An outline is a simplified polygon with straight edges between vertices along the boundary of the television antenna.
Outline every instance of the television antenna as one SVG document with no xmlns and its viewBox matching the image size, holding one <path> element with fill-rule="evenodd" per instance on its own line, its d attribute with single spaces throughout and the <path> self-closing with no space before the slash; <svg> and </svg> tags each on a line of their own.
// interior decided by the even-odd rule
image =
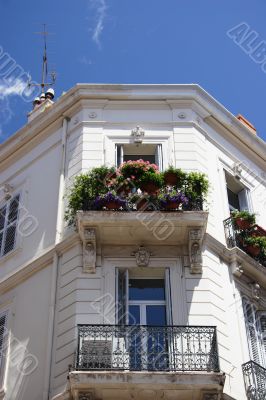
<svg viewBox="0 0 266 400">
<path fill-rule="evenodd" d="M 30 81 L 28 83 L 28 87 L 37 86 L 41 87 L 41 90 L 43 94 L 45 92 L 45 88 L 54 85 L 56 81 L 56 72 L 53 70 L 49 73 L 51 81 L 50 82 L 46 81 L 48 80 L 48 68 L 47 47 L 47 36 L 51 34 L 46 29 L 46 25 L 44 22 L 43 27 L 43 31 L 35 33 L 43 36 L 44 44 L 43 54 L 42 63 L 42 68 L 41 83 L 37 83 Z"/>
</svg>

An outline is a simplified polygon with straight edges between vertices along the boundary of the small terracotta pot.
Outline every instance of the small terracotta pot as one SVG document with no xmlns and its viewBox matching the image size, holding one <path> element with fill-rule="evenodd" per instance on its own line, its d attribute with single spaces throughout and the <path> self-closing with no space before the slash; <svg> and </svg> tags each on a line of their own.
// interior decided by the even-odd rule
<svg viewBox="0 0 266 400">
<path fill-rule="evenodd" d="M 170 202 L 170 200 L 164 208 L 165 210 L 169 210 L 178 209 L 180 204 L 181 203 L 174 202 Z"/>
<path fill-rule="evenodd" d="M 258 246 L 251 245 L 247 245 L 246 247 L 246 251 L 251 255 L 255 257 L 259 255 L 260 251 L 260 247 Z"/>
<path fill-rule="evenodd" d="M 146 184 L 142 184 L 140 188 L 141 190 L 150 194 L 156 194 L 156 192 L 160 189 L 155 184 L 151 183 L 144 183 Z"/>
<path fill-rule="evenodd" d="M 179 180 L 178 177 L 175 173 L 171 172 L 169 172 L 165 174 L 164 177 L 165 184 L 172 186 L 178 185 L 177 184 Z"/>
<path fill-rule="evenodd" d="M 249 229 L 252 225 L 248 220 L 241 218 L 236 218 L 235 221 L 235 223 L 239 229 L 244 230 Z"/>
<path fill-rule="evenodd" d="M 113 202 L 106 203 L 105 206 L 107 209 L 112 210 L 117 210 L 122 206 L 117 202 L 113 201 Z"/>
</svg>

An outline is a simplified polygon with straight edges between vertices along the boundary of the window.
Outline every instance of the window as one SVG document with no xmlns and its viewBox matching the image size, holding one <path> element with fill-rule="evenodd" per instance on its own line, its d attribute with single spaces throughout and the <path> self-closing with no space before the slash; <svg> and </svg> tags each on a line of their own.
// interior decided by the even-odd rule
<svg viewBox="0 0 266 400">
<path fill-rule="evenodd" d="M 225 173 L 226 183 L 227 189 L 227 193 L 229 209 L 230 211 L 237 210 L 247 210 L 251 211 L 249 190 L 246 188 L 244 186 L 238 179 L 226 172 Z"/>
<path fill-rule="evenodd" d="M 18 219 L 19 207 L 19 195 L 17 195 L 12 198 L 8 200 L 4 206 L 0 210 L 0 256 L 5 255 L 14 249 L 15 245 L 16 237 L 16 231 Z"/>
<path fill-rule="evenodd" d="M 243 299 L 243 304 L 245 320 L 248 340 L 250 356 L 251 360 L 257 363 L 266 368 L 266 313 L 258 312 L 254 304 L 250 303 L 247 299 Z"/>
<path fill-rule="evenodd" d="M 151 163 L 155 163 L 159 166 L 159 170 L 163 170 L 162 149 L 162 144 L 116 144 L 116 166 L 118 167 L 125 161 L 142 159 Z"/>
<path fill-rule="evenodd" d="M 117 295 L 118 299 L 117 304 L 117 320 L 119 324 L 140 325 L 155 325 L 164 326 L 171 323 L 171 309 L 169 268 L 160 271 L 160 276 L 156 277 L 150 276 L 139 276 L 137 271 L 121 270 L 117 268 Z"/>
</svg>

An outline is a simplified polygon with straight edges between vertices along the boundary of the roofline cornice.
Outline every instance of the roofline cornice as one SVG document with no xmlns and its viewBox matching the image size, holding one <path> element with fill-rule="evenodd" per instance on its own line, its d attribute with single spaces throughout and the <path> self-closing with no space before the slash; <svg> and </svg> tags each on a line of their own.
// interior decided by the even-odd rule
<svg viewBox="0 0 266 400">
<path fill-rule="evenodd" d="M 77 84 L 66 93 L 60 97 L 54 105 L 43 112 L 0 145 L 0 163 L 9 157 L 14 154 L 31 140 L 40 134 L 55 122 L 60 123 L 64 117 L 71 117 L 81 106 L 80 102 L 83 100 L 97 100 L 98 106 L 112 100 L 134 100 L 165 101 L 170 108 L 179 108 L 185 105 L 188 101 L 192 101 L 198 105 L 200 112 L 208 123 L 208 118 L 214 119 L 232 134 L 231 138 L 245 144 L 249 154 L 256 153 L 265 163 L 266 143 L 262 139 L 255 135 L 247 128 L 229 111 L 202 88 L 196 84 Z"/>
</svg>

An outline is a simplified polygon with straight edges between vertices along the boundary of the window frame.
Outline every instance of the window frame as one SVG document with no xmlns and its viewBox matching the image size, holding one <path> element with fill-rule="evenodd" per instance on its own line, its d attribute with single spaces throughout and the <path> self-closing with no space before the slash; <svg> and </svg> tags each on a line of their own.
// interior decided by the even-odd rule
<svg viewBox="0 0 266 400">
<path fill-rule="evenodd" d="M 0 259 L 1 259 L 7 256 L 17 248 L 18 241 L 17 238 L 17 229 L 19 221 L 20 215 L 21 198 L 21 194 L 20 192 L 16 192 L 7 200 L 1 204 L 0 205 L 0 212 L 1 214 L 1 210 L 5 208 L 5 211 L 4 224 L 2 229 L 0 229 L 0 236 L 2 233 L 2 240 L 0 244 Z M 7 231 L 11 226 L 15 226 L 15 230 L 13 246 L 12 247 L 9 251 L 5 252 Z M 9 218 L 10 206 L 12 202 L 17 196 L 18 198 L 18 206 L 17 211 L 16 218 L 10 222 L 9 223 Z"/>
<path fill-rule="evenodd" d="M 246 330 L 247 341 L 250 360 L 251 360 L 266 368 L 266 348 L 264 340 L 264 335 L 266 336 L 266 332 L 265 332 L 263 336 L 261 318 L 266 318 L 266 311 L 259 311 L 255 303 L 248 298 L 243 296 L 242 300 L 244 319 Z M 247 310 L 247 306 L 251 307 L 252 313 L 252 321 L 248 320 Z M 255 335 L 255 339 L 251 337 L 251 329 Z M 256 348 L 254 354 L 254 345 Z M 252 341 L 255 340 L 255 343 Z"/>
<path fill-rule="evenodd" d="M 163 154 L 162 143 L 158 142 L 159 143 L 146 143 L 146 142 L 142 144 L 149 145 L 155 145 L 154 162 L 154 163 L 158 165 L 159 171 L 162 172 L 164 168 L 164 158 Z M 115 162 L 116 168 L 120 168 L 119 167 L 124 161 L 124 146 L 127 145 L 133 145 L 136 143 L 115 143 Z M 143 159 L 143 155 L 139 155 L 139 159 Z"/>
</svg>

